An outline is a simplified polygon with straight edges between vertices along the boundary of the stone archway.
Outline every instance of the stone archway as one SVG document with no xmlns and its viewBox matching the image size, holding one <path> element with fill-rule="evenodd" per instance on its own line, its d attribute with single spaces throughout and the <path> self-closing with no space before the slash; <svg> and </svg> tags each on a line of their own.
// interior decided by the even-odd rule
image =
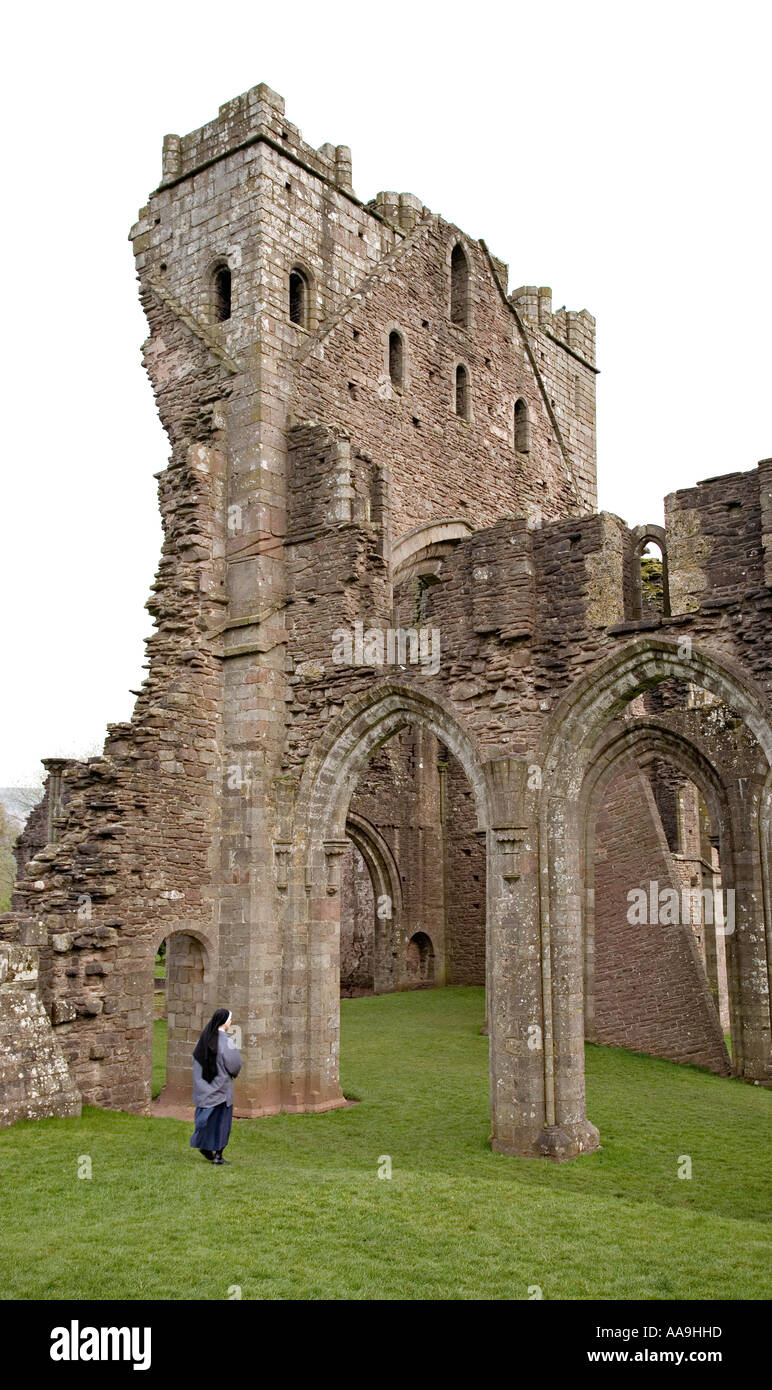
<svg viewBox="0 0 772 1390">
<path fill-rule="evenodd" d="M 752 732 L 769 767 L 772 762 L 772 730 L 763 694 L 729 664 L 686 641 L 680 644 L 640 637 L 594 667 L 568 691 L 555 708 L 542 745 L 542 781 L 539 827 L 545 1030 L 545 1088 L 548 1113 L 557 1125 L 573 1126 L 584 1110 L 582 962 L 582 916 L 583 888 L 581 858 L 583 830 L 580 813 L 582 787 L 595 750 L 612 721 L 636 695 L 668 677 L 702 686 L 731 707 Z M 741 787 L 731 801 L 735 815 L 736 917 L 735 951 L 742 1003 L 742 1075 L 769 1084 L 771 1080 L 769 978 L 765 936 L 762 928 L 764 892 L 758 854 L 759 834 L 758 796 Z"/>
<path fill-rule="evenodd" d="M 190 1106 L 192 1091 L 192 1052 L 208 1014 L 211 973 L 211 960 L 207 942 L 201 934 L 182 928 L 163 933 L 153 944 L 153 960 L 162 941 L 166 941 L 166 1019 L 167 1029 L 165 1082 L 157 1102 L 159 1106 Z"/>
<path fill-rule="evenodd" d="M 395 682 L 384 682 L 353 698 L 328 728 L 306 760 L 294 808 L 294 823 L 274 851 L 282 863 L 279 879 L 284 900 L 284 997 L 295 1005 L 284 1026 L 282 1065 L 282 1110 L 319 1112 L 345 1104 L 338 1080 L 339 1040 L 338 962 L 340 861 L 345 851 L 346 816 L 353 789 L 373 750 L 410 723 L 428 728 L 460 762 L 474 795 L 478 827 L 486 842 L 486 983 L 489 1022 L 492 1146 L 497 1151 L 521 1156 L 567 1158 L 598 1146 L 598 1133 L 585 1116 L 583 1094 L 572 1118 L 562 1113 L 559 1127 L 548 1108 L 545 1086 L 542 944 L 540 929 L 536 824 L 526 782 L 528 767 L 524 760 L 506 755 L 483 762 L 471 737 L 439 701 Z M 524 821 L 529 804 L 531 822 Z"/>
<path fill-rule="evenodd" d="M 351 823 L 349 804 L 358 779 L 374 750 L 408 725 L 421 725 L 436 735 L 460 762 L 473 789 L 480 830 L 487 827 L 488 788 L 483 766 L 472 739 L 442 705 L 415 690 L 395 682 L 385 682 L 352 699 L 330 726 L 306 761 L 296 803 L 291 872 L 287 871 L 286 942 L 297 944 L 297 952 L 285 951 L 285 972 L 306 1006 L 294 1024 L 284 1029 L 284 1109 L 319 1111 L 345 1104 L 338 1080 L 339 1042 L 338 962 L 340 906 L 340 865 Z M 377 855 L 385 886 L 391 882 L 386 857 Z"/>
</svg>

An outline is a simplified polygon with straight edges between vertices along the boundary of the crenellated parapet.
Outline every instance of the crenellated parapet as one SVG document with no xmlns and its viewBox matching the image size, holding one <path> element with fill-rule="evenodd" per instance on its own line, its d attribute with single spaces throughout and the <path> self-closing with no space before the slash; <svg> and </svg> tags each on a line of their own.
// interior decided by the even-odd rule
<svg viewBox="0 0 772 1390">
<path fill-rule="evenodd" d="M 259 142 L 274 143 L 276 148 L 345 192 L 353 193 L 351 151 L 348 146 L 326 143 L 318 151 L 305 142 L 299 129 L 286 119 L 284 99 L 262 82 L 240 96 L 221 105 L 216 119 L 184 136 L 169 134 L 164 137 L 163 146 L 161 187 L 166 187 Z"/>
</svg>

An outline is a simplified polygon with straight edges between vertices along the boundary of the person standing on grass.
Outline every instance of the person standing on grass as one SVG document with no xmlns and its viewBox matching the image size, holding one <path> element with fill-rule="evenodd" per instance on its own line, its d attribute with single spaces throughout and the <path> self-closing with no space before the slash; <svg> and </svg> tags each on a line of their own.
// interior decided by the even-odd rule
<svg viewBox="0 0 772 1390">
<path fill-rule="evenodd" d="M 226 1034 L 233 1015 L 227 1010 L 218 1008 L 202 1031 L 193 1053 L 193 1103 L 195 1107 L 195 1128 L 189 1145 L 200 1150 L 203 1158 L 218 1166 L 224 1164 L 223 1151 L 229 1140 L 233 1114 L 233 1080 L 242 1068 L 242 1059 L 234 1041 Z"/>
</svg>

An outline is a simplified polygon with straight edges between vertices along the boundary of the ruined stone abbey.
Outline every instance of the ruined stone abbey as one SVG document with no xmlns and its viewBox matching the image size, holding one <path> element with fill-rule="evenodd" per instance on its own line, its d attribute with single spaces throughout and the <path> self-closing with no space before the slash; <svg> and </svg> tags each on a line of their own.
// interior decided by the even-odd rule
<svg viewBox="0 0 772 1390">
<path fill-rule="evenodd" d="M 74 1113 L 80 1102 L 144 1113 L 150 1107 L 154 958 L 166 941 L 169 1050 L 165 1099 L 190 1100 L 190 1052 L 207 1013 L 225 1004 L 242 1030 L 236 1113 L 246 1118 L 344 1105 L 339 1078 L 339 995 L 468 984 L 486 985 L 492 1147 L 505 1154 L 570 1158 L 600 1143 L 584 1102 L 584 1041 L 605 1042 L 771 1085 L 770 1033 L 772 753 L 772 459 L 668 496 L 665 528 L 596 511 L 594 320 L 588 312 L 553 308 L 548 288 L 509 289 L 506 265 L 411 194 L 384 192 L 366 205 L 354 194 L 347 146 L 309 147 L 265 84 L 227 104 L 199 131 L 164 138 L 162 177 L 131 231 L 142 303 L 150 326 L 143 356 L 172 453 L 158 481 L 165 540 L 151 599 L 146 673 L 130 723 L 110 725 L 102 756 L 83 762 L 48 760 L 46 796 L 22 835 L 14 909 L 0 923 L 0 1124 L 25 1114 Z M 661 570 L 641 560 L 652 543 L 662 554 Z"/>
</svg>

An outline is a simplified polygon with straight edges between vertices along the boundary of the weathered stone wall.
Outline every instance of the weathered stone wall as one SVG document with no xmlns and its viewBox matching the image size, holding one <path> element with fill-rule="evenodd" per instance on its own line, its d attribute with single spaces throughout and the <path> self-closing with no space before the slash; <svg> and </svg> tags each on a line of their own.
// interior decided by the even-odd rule
<svg viewBox="0 0 772 1390">
<path fill-rule="evenodd" d="M 81 1098 L 73 1083 L 48 1015 L 37 994 L 38 964 L 37 947 L 28 945 L 12 945 L 0 943 L 0 1127 L 7 1126 L 20 1119 L 35 1119 L 53 1116 L 78 1116 L 81 1111 Z"/>
<path fill-rule="evenodd" d="M 428 218 L 366 284 L 350 310 L 308 344 L 298 372 L 294 408 L 299 419 L 333 418 L 356 441 L 359 452 L 386 467 L 393 538 L 431 519 L 464 517 L 476 528 L 490 524 L 503 514 L 537 519 L 585 511 L 594 505 L 594 453 L 583 478 L 563 438 L 528 332 L 497 287 L 488 256 L 480 246 L 464 240 L 471 267 L 473 305 L 468 327 L 451 322 L 447 311 L 450 251 L 462 233 L 437 218 Z M 402 388 L 393 387 L 388 374 L 388 338 L 391 330 L 398 330 L 404 343 L 405 379 Z M 455 412 L 455 371 L 460 361 L 469 369 L 471 400 L 469 419 L 461 418 Z M 515 401 L 527 400 L 531 424 L 530 451 L 517 451 L 515 437 Z M 567 432 L 575 410 L 564 394 L 561 415 Z M 478 480 L 475 490 L 469 490 L 470 469 Z M 592 373 L 569 357 L 577 372 Z"/>
<path fill-rule="evenodd" d="M 710 992 L 690 923 L 668 925 L 655 921 L 630 924 L 628 891 L 642 887 L 649 899 L 652 881 L 661 889 L 682 888 L 674 867 L 649 785 L 634 762 L 627 763 L 607 788 L 597 819 L 595 838 L 594 898 L 595 905 L 594 1040 L 701 1066 L 728 1076 L 730 1068 L 719 1020 Z"/>
</svg>

